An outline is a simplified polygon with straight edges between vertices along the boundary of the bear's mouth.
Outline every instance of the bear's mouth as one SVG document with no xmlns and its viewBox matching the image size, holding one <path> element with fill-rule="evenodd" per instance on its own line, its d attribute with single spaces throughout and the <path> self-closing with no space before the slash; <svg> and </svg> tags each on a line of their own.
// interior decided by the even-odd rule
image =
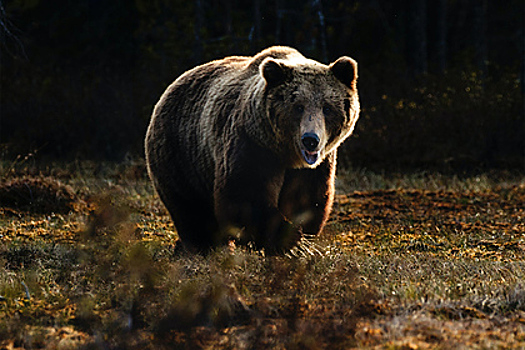
<svg viewBox="0 0 525 350">
<path fill-rule="evenodd" d="M 301 152 L 304 159 L 309 165 L 312 165 L 316 163 L 319 158 L 320 154 L 320 152 L 318 151 L 313 152 L 302 149 L 301 148 Z"/>
</svg>

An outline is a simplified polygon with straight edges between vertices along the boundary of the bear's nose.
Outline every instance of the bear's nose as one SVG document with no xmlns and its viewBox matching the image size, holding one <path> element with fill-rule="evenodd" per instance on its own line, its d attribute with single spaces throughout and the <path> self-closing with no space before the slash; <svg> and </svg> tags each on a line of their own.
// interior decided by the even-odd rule
<svg viewBox="0 0 525 350">
<path fill-rule="evenodd" d="M 311 152 L 315 151 L 318 145 L 320 140 L 318 136 L 314 133 L 305 133 L 301 138 L 302 143 L 306 149 L 306 150 Z"/>
</svg>

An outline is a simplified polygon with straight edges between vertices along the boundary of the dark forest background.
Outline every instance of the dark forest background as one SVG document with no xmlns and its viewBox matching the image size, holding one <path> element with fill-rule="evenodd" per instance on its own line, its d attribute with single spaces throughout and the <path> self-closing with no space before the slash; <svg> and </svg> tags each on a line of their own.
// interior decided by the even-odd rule
<svg viewBox="0 0 525 350">
<path fill-rule="evenodd" d="M 230 55 L 252 55 L 266 47 L 277 44 L 293 46 L 309 57 L 327 63 L 347 54 L 359 61 L 362 114 L 354 135 L 341 147 L 341 164 L 363 167 L 397 167 L 456 169 L 500 168 L 525 169 L 524 67 L 525 61 L 524 0 L 396 0 L 392 1 L 312 0 L 134 0 L 0 0 L 0 151 L 4 160 L 35 153 L 38 159 L 53 160 L 87 159 L 120 161 L 142 156 L 144 135 L 153 106 L 168 84 L 184 71 L 200 63 Z"/>
</svg>

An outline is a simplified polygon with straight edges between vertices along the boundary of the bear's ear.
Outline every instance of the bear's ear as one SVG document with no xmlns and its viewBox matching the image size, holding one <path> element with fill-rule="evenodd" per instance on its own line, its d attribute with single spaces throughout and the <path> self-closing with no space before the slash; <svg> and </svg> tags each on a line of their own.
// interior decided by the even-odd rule
<svg viewBox="0 0 525 350">
<path fill-rule="evenodd" d="M 352 89 L 356 89 L 357 76 L 357 62 L 351 58 L 344 55 L 334 62 L 329 66 L 335 77 L 348 87 Z"/>
<path fill-rule="evenodd" d="M 260 66 L 260 72 L 266 82 L 268 88 L 272 88 L 277 86 L 285 82 L 291 77 L 292 69 L 281 62 L 269 57 L 262 62 Z"/>
</svg>

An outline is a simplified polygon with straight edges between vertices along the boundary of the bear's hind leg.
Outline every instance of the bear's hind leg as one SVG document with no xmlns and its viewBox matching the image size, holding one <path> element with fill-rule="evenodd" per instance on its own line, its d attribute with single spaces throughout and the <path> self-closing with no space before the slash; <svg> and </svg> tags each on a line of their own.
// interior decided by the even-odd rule
<svg viewBox="0 0 525 350">
<path fill-rule="evenodd" d="M 191 201 L 186 201 L 179 204 L 170 204 L 168 208 L 178 234 L 180 240 L 185 249 L 191 252 L 199 252 L 204 253 L 209 251 L 222 242 L 218 242 L 218 225 L 213 212 L 207 204 L 203 202 Z"/>
</svg>

